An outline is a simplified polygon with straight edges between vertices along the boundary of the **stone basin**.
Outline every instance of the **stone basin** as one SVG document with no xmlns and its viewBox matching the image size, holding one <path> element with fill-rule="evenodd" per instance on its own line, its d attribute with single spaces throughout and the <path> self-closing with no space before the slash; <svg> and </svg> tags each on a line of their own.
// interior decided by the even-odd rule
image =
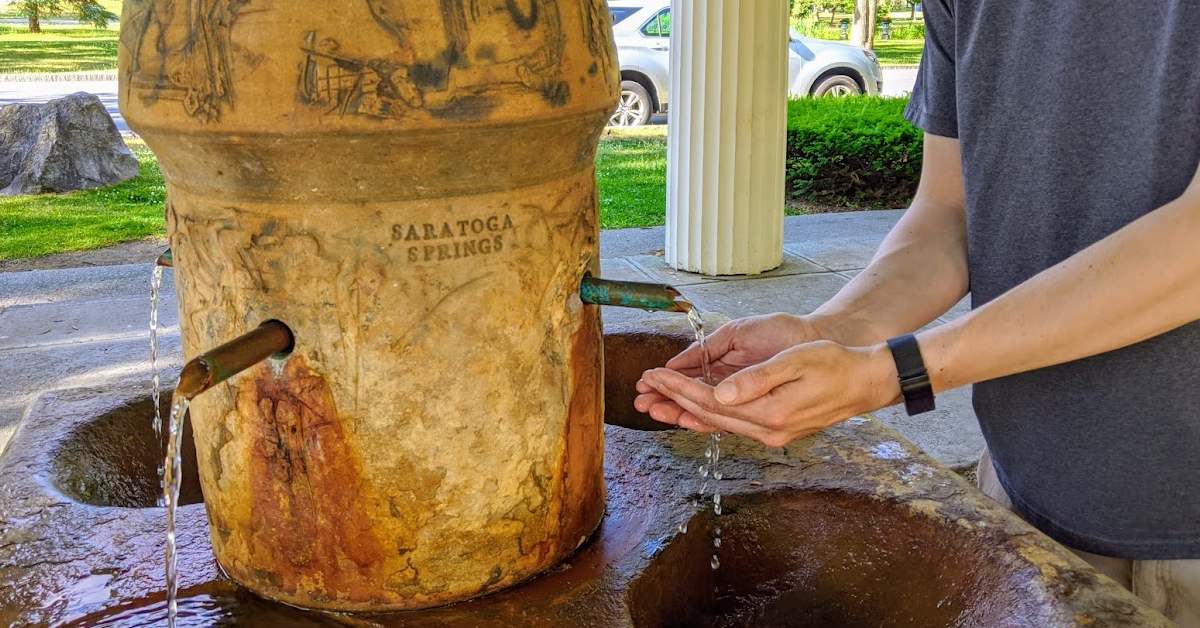
<svg viewBox="0 0 1200 628">
<path fill-rule="evenodd" d="M 224 579 L 212 555 L 192 451 L 185 451 L 185 504 L 179 514 L 182 625 L 243 624 L 289 626 L 367 624 L 390 626 L 910 626 L 1168 626 L 1166 620 L 1048 538 L 993 503 L 889 429 L 872 419 L 856 419 L 781 450 L 733 438 L 724 440 L 724 514 L 718 518 L 695 496 L 706 437 L 678 431 L 639 431 L 611 425 L 606 430 L 607 513 L 599 531 L 568 562 L 524 584 L 449 607 L 366 617 L 311 613 L 258 598 Z M 114 390 L 75 389 L 47 392 L 33 405 L 0 462 L 0 624 L 146 625 L 166 615 L 162 577 L 163 511 L 154 507 L 158 464 L 148 396 L 140 386 Z M 656 364 L 690 340 L 676 321 L 615 328 L 606 333 L 608 422 L 642 427 L 642 419 L 628 408 L 633 382 L 644 367 Z M 712 527 L 722 527 L 721 568 L 709 569 Z M 676 528 L 688 520 L 686 535 Z"/>
</svg>

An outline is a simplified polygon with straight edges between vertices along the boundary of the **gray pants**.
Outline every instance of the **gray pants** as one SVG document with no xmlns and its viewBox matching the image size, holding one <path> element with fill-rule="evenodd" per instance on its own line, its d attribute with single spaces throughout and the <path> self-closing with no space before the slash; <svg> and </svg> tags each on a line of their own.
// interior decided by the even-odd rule
<svg viewBox="0 0 1200 628">
<path fill-rule="evenodd" d="M 1072 551 L 1099 571 L 1121 584 L 1147 603 L 1184 628 L 1200 628 L 1200 560 L 1152 560 L 1142 561 L 1114 558 L 1072 549 Z M 1012 503 L 998 480 L 989 452 L 985 450 L 981 457 L 977 472 L 978 487 L 985 494 L 1008 509 L 1013 510 Z"/>
</svg>

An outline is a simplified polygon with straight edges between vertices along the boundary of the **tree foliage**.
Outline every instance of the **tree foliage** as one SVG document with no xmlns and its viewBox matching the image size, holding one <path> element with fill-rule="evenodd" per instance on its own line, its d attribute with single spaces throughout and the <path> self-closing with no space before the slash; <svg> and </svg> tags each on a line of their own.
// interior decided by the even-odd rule
<svg viewBox="0 0 1200 628">
<path fill-rule="evenodd" d="M 117 20 L 118 16 L 107 10 L 95 0 L 18 0 L 12 5 L 17 13 L 27 18 L 30 31 L 36 33 L 41 31 L 40 19 L 44 18 L 68 15 L 73 15 L 81 22 L 93 25 L 97 28 L 106 28 L 110 22 Z"/>
</svg>

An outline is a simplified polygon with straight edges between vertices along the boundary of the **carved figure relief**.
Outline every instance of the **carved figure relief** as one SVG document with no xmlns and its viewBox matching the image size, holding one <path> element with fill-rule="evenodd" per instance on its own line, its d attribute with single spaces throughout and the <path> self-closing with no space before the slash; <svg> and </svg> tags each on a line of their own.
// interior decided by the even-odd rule
<svg viewBox="0 0 1200 628">
<path fill-rule="evenodd" d="M 596 71 L 610 72 L 613 67 L 612 50 L 609 44 L 609 32 L 611 28 L 611 17 L 605 0 L 585 0 L 582 24 L 584 31 L 584 36 L 593 57 L 597 58 L 600 66 Z"/>
<path fill-rule="evenodd" d="M 307 32 L 300 48 L 306 54 L 300 70 L 298 97 L 303 104 L 337 115 L 360 115 L 381 118 L 399 118 L 422 110 L 438 117 L 476 119 L 485 117 L 492 110 L 496 93 L 507 90 L 532 91 L 557 107 L 569 100 L 569 87 L 559 72 L 565 46 L 557 0 L 437 0 L 440 10 L 432 17 L 407 14 L 405 0 L 364 0 L 375 25 L 390 37 L 395 47 L 384 53 L 359 50 L 334 38 L 321 38 L 317 30 Z"/>
<path fill-rule="evenodd" d="M 232 30 L 240 11 L 251 0 L 125 0 L 130 7 L 126 12 L 133 26 L 122 30 L 122 43 L 129 51 L 131 58 L 126 77 L 126 90 L 134 90 L 143 98 L 151 102 L 163 99 L 180 101 L 188 115 L 203 121 L 219 120 L 223 108 L 232 108 L 234 102 Z"/>
</svg>

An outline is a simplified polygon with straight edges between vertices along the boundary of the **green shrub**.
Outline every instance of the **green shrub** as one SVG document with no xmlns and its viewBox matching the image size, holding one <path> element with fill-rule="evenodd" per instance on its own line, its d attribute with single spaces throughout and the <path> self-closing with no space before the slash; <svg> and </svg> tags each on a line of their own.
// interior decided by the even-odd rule
<svg viewBox="0 0 1200 628">
<path fill-rule="evenodd" d="M 843 40 L 843 36 L 840 23 L 846 17 L 839 17 L 831 24 L 828 18 L 824 13 L 820 18 L 809 12 L 793 16 L 791 23 L 792 28 L 802 36 L 819 39 L 834 40 Z M 882 23 L 886 21 L 891 23 L 890 38 L 894 40 L 923 40 L 925 35 L 925 26 L 923 20 L 919 18 L 915 20 L 902 19 L 882 18 L 877 22 L 875 42 L 877 46 L 882 41 Z"/>
<path fill-rule="evenodd" d="M 923 40 L 925 36 L 925 26 L 923 21 L 893 20 L 891 24 L 890 38 L 896 40 Z M 878 44 L 881 39 L 878 35 L 877 31 L 876 43 Z"/>
<path fill-rule="evenodd" d="M 828 19 L 820 19 L 812 15 L 806 15 L 792 20 L 792 26 L 801 36 L 819 39 L 836 40 L 842 39 L 842 33 L 840 25 L 836 22 L 834 24 L 830 24 Z"/>
<path fill-rule="evenodd" d="M 902 117 L 907 98 L 852 97 L 848 98 L 809 98 L 793 100 L 789 104 L 787 132 L 786 194 L 788 198 L 826 205 L 862 208 L 904 207 L 910 201 L 915 191 L 921 164 L 922 133 Z"/>
</svg>

